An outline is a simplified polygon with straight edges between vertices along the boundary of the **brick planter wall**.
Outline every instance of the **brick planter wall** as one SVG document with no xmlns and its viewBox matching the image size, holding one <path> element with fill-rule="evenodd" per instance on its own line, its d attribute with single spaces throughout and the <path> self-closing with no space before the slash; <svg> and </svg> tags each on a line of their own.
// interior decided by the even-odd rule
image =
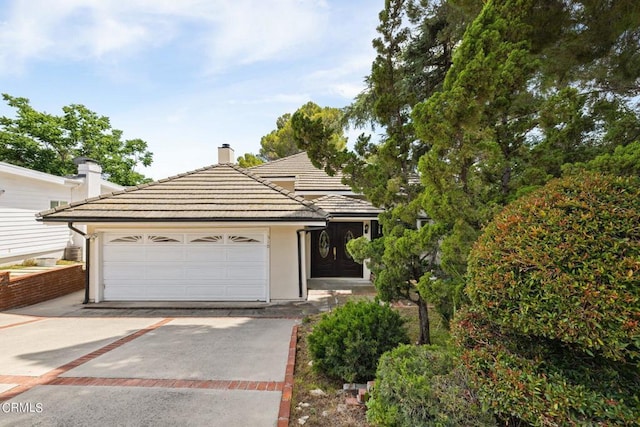
<svg viewBox="0 0 640 427">
<path fill-rule="evenodd" d="M 8 272 L 0 272 L 0 311 L 34 304 L 52 299 L 80 290 L 84 289 L 85 285 L 85 277 L 82 265 L 71 265 L 73 266 L 62 267 L 42 272 L 19 277 L 11 278 Z"/>
</svg>

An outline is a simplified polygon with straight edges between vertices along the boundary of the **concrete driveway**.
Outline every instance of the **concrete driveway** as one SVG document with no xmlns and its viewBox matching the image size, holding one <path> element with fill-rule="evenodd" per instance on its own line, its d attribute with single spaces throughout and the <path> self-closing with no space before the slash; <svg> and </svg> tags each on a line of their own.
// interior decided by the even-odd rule
<svg viewBox="0 0 640 427">
<path fill-rule="evenodd" d="M 295 352 L 295 318 L 211 317 L 207 311 L 200 310 L 190 317 L 179 311 L 175 317 L 152 316 L 153 312 L 145 312 L 147 317 L 119 317 L 110 312 L 102 318 L 92 310 L 77 311 L 65 306 L 68 298 L 24 309 L 0 313 L 0 426 L 245 426 L 283 426 L 288 424 Z"/>
</svg>

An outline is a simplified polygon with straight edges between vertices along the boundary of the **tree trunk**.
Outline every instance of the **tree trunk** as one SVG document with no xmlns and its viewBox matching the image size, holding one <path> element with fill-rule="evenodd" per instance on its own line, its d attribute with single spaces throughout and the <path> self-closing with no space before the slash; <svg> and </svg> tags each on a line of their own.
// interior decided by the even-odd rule
<svg viewBox="0 0 640 427">
<path fill-rule="evenodd" d="M 427 301 L 419 296 L 417 303 L 419 312 L 420 335 L 418 344 L 431 344 L 430 335 L 430 327 L 429 323 Z"/>
</svg>

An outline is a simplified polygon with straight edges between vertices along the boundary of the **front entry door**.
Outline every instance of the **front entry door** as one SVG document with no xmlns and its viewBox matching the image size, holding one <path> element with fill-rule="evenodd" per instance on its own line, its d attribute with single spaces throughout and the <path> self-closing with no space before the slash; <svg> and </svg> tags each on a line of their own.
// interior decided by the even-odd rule
<svg viewBox="0 0 640 427">
<path fill-rule="evenodd" d="M 363 273 L 363 268 L 362 264 L 356 263 L 348 253 L 346 249 L 346 243 L 350 240 L 362 236 L 362 232 L 363 224 L 359 222 L 331 222 L 326 230 L 317 231 L 313 231 L 311 237 L 311 273 L 312 277 L 356 277 L 361 278 Z"/>
</svg>

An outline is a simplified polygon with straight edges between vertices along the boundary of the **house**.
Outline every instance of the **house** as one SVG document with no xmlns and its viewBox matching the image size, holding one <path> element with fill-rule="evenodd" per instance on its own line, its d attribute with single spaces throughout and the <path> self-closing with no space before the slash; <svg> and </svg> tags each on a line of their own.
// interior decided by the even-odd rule
<svg viewBox="0 0 640 427">
<path fill-rule="evenodd" d="M 244 169 L 233 164 L 233 150 L 225 143 L 218 151 L 219 163 L 205 168 L 42 212 L 38 219 L 47 223 L 85 224 L 91 242 L 89 300 L 100 301 L 286 301 L 306 299 L 307 279 L 315 277 L 348 277 L 366 281 L 370 275 L 365 267 L 353 261 L 345 249 L 346 242 L 354 238 L 375 233 L 378 210 L 354 194 L 336 178 L 314 168 L 304 152 L 250 169 Z"/>
<path fill-rule="evenodd" d="M 377 217 L 381 210 L 375 207 L 353 192 L 350 187 L 342 183 L 342 174 L 339 172 L 332 176 L 313 166 L 305 151 L 297 154 L 250 168 L 252 172 L 310 201 L 330 215 L 327 229 L 308 231 L 306 243 L 308 257 L 306 263 L 309 278 L 355 278 L 368 280 L 370 273 L 364 265 L 355 262 L 346 250 L 346 243 L 351 239 L 366 235 L 370 238 L 375 238 L 380 234 Z"/>
<path fill-rule="evenodd" d="M 100 166 L 90 159 L 78 158 L 78 175 L 71 177 L 62 177 L 28 169 L 0 161 L 0 265 L 19 263 L 26 259 L 40 257 L 62 258 L 66 246 L 82 247 L 83 241 L 65 225 L 47 225 L 36 221 L 36 214 L 40 211 L 96 196 L 103 193 L 119 190 L 123 187 L 102 179 Z"/>
</svg>

